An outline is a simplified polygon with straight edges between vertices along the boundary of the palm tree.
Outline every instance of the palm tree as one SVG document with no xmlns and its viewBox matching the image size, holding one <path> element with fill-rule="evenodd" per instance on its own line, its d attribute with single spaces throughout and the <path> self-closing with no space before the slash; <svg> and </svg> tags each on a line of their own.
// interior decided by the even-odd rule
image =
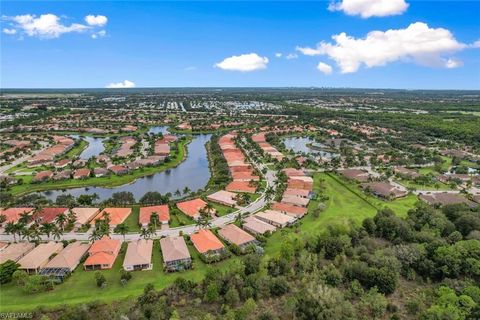
<svg viewBox="0 0 480 320">
<path fill-rule="evenodd" d="M 30 221 L 31 217 L 29 213 L 28 212 L 24 212 L 20 214 L 20 219 L 19 217 L 18 223 L 24 224 L 26 225 Z"/>
<path fill-rule="evenodd" d="M 40 228 L 41 233 L 45 234 L 49 239 L 50 237 L 50 236 L 53 231 L 55 227 L 55 225 L 51 223 L 43 223 Z"/>
<path fill-rule="evenodd" d="M 62 230 L 63 233 L 64 229 L 64 228 L 67 221 L 67 217 L 64 213 L 60 213 L 55 219 L 55 221 L 59 226 Z"/>
<path fill-rule="evenodd" d="M 34 241 L 40 241 L 41 239 L 41 234 L 39 228 L 37 224 L 33 224 L 29 229 L 29 235 L 30 239 L 29 241 L 33 240 Z"/>
<path fill-rule="evenodd" d="M 54 227 L 52 231 L 53 238 L 57 240 L 58 240 L 62 237 L 63 233 L 61 229 L 54 225 L 53 225 Z"/>
<path fill-rule="evenodd" d="M 69 208 L 69 210 L 67 216 L 68 224 L 72 225 L 76 222 L 77 218 L 76 213 L 71 209 L 73 208 Z"/>
<path fill-rule="evenodd" d="M 91 234 L 90 233 L 89 239 L 92 243 L 93 242 L 102 238 L 103 235 L 102 234 L 96 227 Z"/>
<path fill-rule="evenodd" d="M 125 243 L 125 235 L 128 233 L 129 229 L 128 225 L 124 224 L 126 223 L 122 223 L 118 225 L 117 225 L 113 231 L 117 234 L 121 234 L 123 236 L 123 240 Z"/>
<path fill-rule="evenodd" d="M 147 239 L 149 239 L 151 235 L 149 228 L 142 228 L 140 234 L 141 237 L 146 240 Z"/>
<path fill-rule="evenodd" d="M 183 194 L 185 195 L 189 193 L 190 191 L 190 189 L 187 185 L 183 190 Z"/>
<path fill-rule="evenodd" d="M 241 212 L 239 211 L 237 215 L 236 214 L 235 222 L 237 222 L 241 228 L 243 225 L 243 217 Z"/>
<path fill-rule="evenodd" d="M 154 226 L 156 231 L 157 227 L 157 222 L 159 222 L 159 216 L 157 212 L 152 212 L 152 213 L 150 217 L 150 224 L 151 222 Z"/>
<path fill-rule="evenodd" d="M 17 234 L 20 235 L 23 228 L 23 225 L 20 223 L 14 224 L 16 223 L 10 222 L 6 224 L 5 229 L 4 229 L 6 234 L 12 234 L 14 238 L 14 242 L 16 242 L 16 236 Z"/>
</svg>

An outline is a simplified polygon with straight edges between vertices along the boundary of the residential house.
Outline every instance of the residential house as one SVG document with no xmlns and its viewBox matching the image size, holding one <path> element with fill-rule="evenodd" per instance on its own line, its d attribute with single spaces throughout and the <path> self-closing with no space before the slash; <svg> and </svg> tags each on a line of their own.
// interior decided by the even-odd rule
<svg viewBox="0 0 480 320">
<path fill-rule="evenodd" d="M 253 216 L 245 217 L 242 227 L 245 230 L 255 235 L 262 235 L 266 233 L 267 232 L 274 232 L 276 229 L 276 227 L 268 223 L 258 219 Z"/>
<path fill-rule="evenodd" d="M 221 190 L 207 196 L 207 200 L 214 202 L 227 206 L 231 207 L 235 207 L 237 203 L 235 199 L 236 195 L 235 193 L 223 190 Z"/>
<path fill-rule="evenodd" d="M 265 210 L 254 215 L 254 217 L 265 222 L 270 224 L 276 227 L 283 228 L 290 225 L 294 223 L 296 219 L 290 216 L 280 213 L 282 212 L 271 210 Z"/>
<path fill-rule="evenodd" d="M 88 251 L 88 257 L 84 263 L 84 269 L 88 270 L 111 269 L 118 255 L 121 248 L 121 241 L 112 239 L 106 236 L 103 237 L 103 238 L 94 242 Z"/>
<path fill-rule="evenodd" d="M 192 261 L 187 246 L 183 237 L 177 236 L 172 237 L 167 237 L 160 240 L 160 244 L 164 263 L 164 265 L 167 271 L 181 271 L 190 268 Z"/>
<path fill-rule="evenodd" d="M 149 270 L 153 269 L 152 258 L 153 240 L 145 239 L 140 239 L 128 243 L 128 245 L 124 260 L 123 265 L 124 270 L 128 271 Z"/>
<path fill-rule="evenodd" d="M 195 220 L 199 218 L 200 216 L 200 210 L 204 209 L 207 205 L 207 203 L 198 197 L 197 199 L 190 200 L 181 202 L 179 202 L 176 204 L 179 210 L 181 211 L 188 216 Z"/>
<path fill-rule="evenodd" d="M 240 247 L 240 248 L 244 248 L 251 244 L 255 244 L 257 241 L 254 237 L 238 227 L 233 224 L 229 224 L 220 229 L 218 233 L 223 239 L 229 243 L 234 244 Z"/>
<path fill-rule="evenodd" d="M 47 264 L 52 256 L 59 253 L 63 248 L 62 243 L 59 243 L 51 241 L 53 242 L 44 243 L 40 244 L 19 260 L 17 261 L 20 265 L 19 269 L 23 270 L 30 274 L 37 274 L 43 266 Z"/>
<path fill-rule="evenodd" d="M 193 244 L 199 253 L 206 255 L 217 255 L 222 253 L 225 249 L 223 244 L 210 230 L 202 229 L 195 233 L 190 236 L 190 237 Z"/>
<path fill-rule="evenodd" d="M 109 207 L 104 209 L 90 222 L 93 226 L 97 220 L 104 219 L 107 214 L 110 221 L 109 224 L 110 228 L 114 228 L 118 225 L 124 222 L 131 213 L 133 209 L 129 208 Z"/>
<path fill-rule="evenodd" d="M 9 260 L 16 262 L 24 256 L 33 249 L 35 248 L 35 244 L 34 243 L 26 242 L 16 242 L 18 243 L 13 243 L 0 252 L 0 264 L 1 264 Z"/>
<path fill-rule="evenodd" d="M 151 216 L 153 213 L 157 213 L 159 222 L 163 225 L 168 225 L 170 218 L 168 205 L 159 205 L 155 206 L 143 207 L 140 208 L 139 217 L 139 225 L 143 227 L 147 227 L 151 220 Z"/>
</svg>

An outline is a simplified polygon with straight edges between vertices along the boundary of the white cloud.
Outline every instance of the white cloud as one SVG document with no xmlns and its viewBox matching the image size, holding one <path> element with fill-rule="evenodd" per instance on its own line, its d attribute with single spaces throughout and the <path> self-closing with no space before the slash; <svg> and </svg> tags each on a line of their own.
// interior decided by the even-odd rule
<svg viewBox="0 0 480 320">
<path fill-rule="evenodd" d="M 57 38 L 63 34 L 73 32 L 82 32 L 88 30 L 90 27 L 80 24 L 74 23 L 68 26 L 60 23 L 60 17 L 53 14 L 44 14 L 39 16 L 27 14 L 28 15 L 20 15 L 12 17 L 3 17 L 7 20 L 13 21 L 16 32 L 19 30 L 32 37 L 37 36 L 41 38 Z"/>
<path fill-rule="evenodd" d="M 463 66 L 463 62 L 460 60 L 452 58 L 448 58 L 450 59 L 446 59 L 444 63 L 445 63 L 445 67 L 450 69 L 459 67 Z"/>
<path fill-rule="evenodd" d="M 243 54 L 238 56 L 233 56 L 226 58 L 222 61 L 214 65 L 217 67 L 224 70 L 235 71 L 247 72 L 264 69 L 266 68 L 269 61 L 268 57 L 262 57 L 255 53 L 251 53 L 247 54 Z"/>
<path fill-rule="evenodd" d="M 282 53 L 275 53 L 275 57 L 277 58 L 281 58 L 282 57 Z"/>
<path fill-rule="evenodd" d="M 329 65 L 325 63 L 321 62 L 319 62 L 317 66 L 317 68 L 318 70 L 326 75 L 330 75 L 332 72 L 332 67 Z"/>
<path fill-rule="evenodd" d="M 94 40 L 95 39 L 101 38 L 106 36 L 106 32 L 105 30 L 101 30 L 97 32 L 92 34 L 91 36 Z"/>
<path fill-rule="evenodd" d="M 371 31 L 363 38 L 355 38 L 344 33 L 331 36 L 335 43 L 320 42 L 316 48 L 308 48 L 297 47 L 297 50 L 306 55 L 326 55 L 337 63 L 342 73 L 354 73 L 363 65 L 370 67 L 384 66 L 388 63 L 396 61 L 413 62 L 427 66 L 451 68 L 461 66 L 461 61 L 442 57 L 464 49 L 469 45 L 458 42 L 449 30 L 441 28 L 431 28 L 425 23 L 418 22 L 409 25 L 406 29 L 392 29 L 385 31 Z"/>
<path fill-rule="evenodd" d="M 54 14 L 41 14 L 40 16 L 29 14 L 13 16 L 2 16 L 3 20 L 9 21 L 10 28 L 3 28 L 3 33 L 11 35 L 19 34 L 20 38 L 26 35 L 43 39 L 50 39 L 57 38 L 64 34 L 71 33 L 78 33 L 87 32 L 95 39 L 107 35 L 105 30 L 96 31 L 96 27 L 105 25 L 108 19 L 104 16 L 95 16 L 91 15 L 84 17 L 88 25 L 76 23 L 73 23 L 69 25 L 63 23 L 61 17 Z"/>
<path fill-rule="evenodd" d="M 359 15 L 363 18 L 376 17 L 382 17 L 395 15 L 399 15 L 405 12 L 409 5 L 403 0 L 341 0 L 338 2 L 332 1 L 328 8 L 331 11 L 343 11 L 345 14 L 353 16 L 354 15 Z"/>
<path fill-rule="evenodd" d="M 185 67 L 184 70 L 185 71 L 193 71 L 197 70 L 197 67 L 195 66 L 187 66 L 189 67 Z"/>
<path fill-rule="evenodd" d="M 134 82 L 127 80 L 122 81 L 124 82 L 111 83 L 107 85 L 106 84 L 106 88 L 133 88 L 136 86 Z"/>
<path fill-rule="evenodd" d="M 87 15 L 84 19 L 88 25 L 93 26 L 99 26 L 101 27 L 107 24 L 108 20 L 109 19 L 105 16 L 101 15 Z"/>
<path fill-rule="evenodd" d="M 9 35 L 13 35 L 17 33 L 17 30 L 15 29 L 3 28 L 2 32 Z"/>
<path fill-rule="evenodd" d="M 287 55 L 286 58 L 288 60 L 294 59 L 298 58 L 298 55 L 294 53 L 291 53 Z"/>
<path fill-rule="evenodd" d="M 480 48 L 480 40 L 476 40 L 473 44 L 469 45 L 473 48 Z"/>
</svg>

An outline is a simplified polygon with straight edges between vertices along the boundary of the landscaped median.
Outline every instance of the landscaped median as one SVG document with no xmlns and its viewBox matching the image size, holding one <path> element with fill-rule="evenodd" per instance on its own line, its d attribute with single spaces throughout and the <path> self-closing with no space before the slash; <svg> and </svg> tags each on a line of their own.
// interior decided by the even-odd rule
<svg viewBox="0 0 480 320">
<path fill-rule="evenodd" d="M 178 143 L 179 150 L 178 154 L 171 158 L 169 162 L 164 163 L 158 166 L 137 169 L 128 174 L 122 175 L 112 175 L 104 177 L 90 178 L 84 180 L 78 179 L 72 179 L 61 181 L 44 182 L 36 184 L 32 184 L 28 183 L 32 178 L 26 180 L 27 176 L 24 177 L 24 184 L 11 187 L 11 192 L 13 196 L 23 195 L 28 193 L 35 192 L 58 189 L 68 189 L 72 188 L 96 186 L 99 187 L 114 187 L 127 184 L 139 178 L 154 174 L 177 166 L 186 159 L 187 153 L 186 145 L 192 141 L 191 137 L 188 137 L 187 139 Z"/>
</svg>

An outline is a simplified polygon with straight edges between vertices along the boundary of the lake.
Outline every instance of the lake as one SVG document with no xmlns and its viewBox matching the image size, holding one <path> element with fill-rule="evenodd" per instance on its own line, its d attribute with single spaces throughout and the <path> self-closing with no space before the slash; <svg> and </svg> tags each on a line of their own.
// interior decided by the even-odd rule
<svg viewBox="0 0 480 320">
<path fill-rule="evenodd" d="M 104 143 L 105 138 L 101 138 L 89 136 L 85 136 L 81 138 L 88 142 L 88 146 L 82 152 L 79 157 L 81 159 L 87 160 L 92 157 L 94 156 L 96 157 L 105 150 Z M 72 137 L 78 138 L 78 136 L 74 136 Z"/>
<path fill-rule="evenodd" d="M 205 145 L 210 139 L 212 135 L 199 135 L 194 137 L 192 141 L 187 145 L 188 153 L 187 158 L 175 168 L 160 172 L 150 176 L 140 178 L 129 184 L 112 188 L 100 187 L 85 187 L 62 190 L 54 190 L 41 192 L 39 193 L 54 201 L 58 195 L 70 194 L 76 197 L 82 194 L 98 194 L 100 202 L 109 198 L 113 193 L 118 192 L 125 191 L 133 193 L 137 202 L 147 191 L 156 191 L 163 194 L 168 193 L 172 193 L 172 197 L 175 198 L 174 192 L 178 190 L 182 191 L 186 186 L 193 192 L 205 187 L 210 178 L 210 173 L 207 153 Z"/>
<path fill-rule="evenodd" d="M 336 154 L 329 152 L 321 150 L 324 145 L 317 143 L 312 139 L 308 137 L 288 137 L 284 139 L 284 144 L 287 149 L 291 150 L 296 153 L 303 153 L 320 156 L 324 158 L 331 158 L 336 156 Z M 310 148 L 309 145 L 313 145 L 317 148 Z"/>
</svg>

